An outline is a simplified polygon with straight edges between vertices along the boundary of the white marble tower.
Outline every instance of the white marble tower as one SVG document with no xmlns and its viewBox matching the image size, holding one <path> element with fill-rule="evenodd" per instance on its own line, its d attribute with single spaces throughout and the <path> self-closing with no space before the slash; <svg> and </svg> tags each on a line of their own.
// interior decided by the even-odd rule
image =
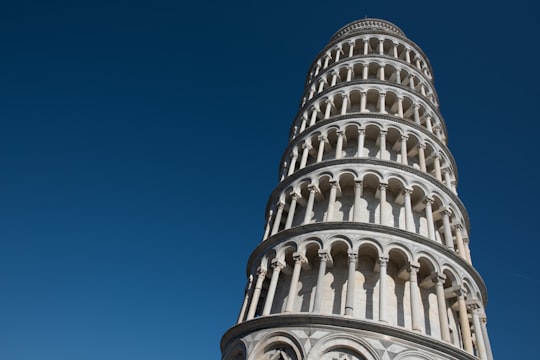
<svg viewBox="0 0 540 360">
<path fill-rule="evenodd" d="M 472 264 L 468 243 L 469 217 L 457 194 L 457 166 L 447 146 L 447 129 L 440 110 L 429 61 L 421 49 L 393 24 L 380 19 L 362 19 L 346 25 L 335 34 L 310 67 L 300 108 L 291 128 L 288 146 L 281 160 L 280 181 L 270 196 L 266 210 L 267 222 L 262 241 L 252 252 L 247 265 L 248 282 L 237 324 L 226 332 L 221 343 L 223 359 L 350 360 L 474 359 L 493 360 L 486 325 L 485 303 L 487 295 L 484 282 Z"/>
</svg>

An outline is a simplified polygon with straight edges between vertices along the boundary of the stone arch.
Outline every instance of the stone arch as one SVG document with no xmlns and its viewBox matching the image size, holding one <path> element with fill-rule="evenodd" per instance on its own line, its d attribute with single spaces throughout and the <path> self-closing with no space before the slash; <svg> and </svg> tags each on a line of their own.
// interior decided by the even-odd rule
<svg viewBox="0 0 540 360">
<path fill-rule="evenodd" d="M 422 324 L 425 334 L 433 336 L 440 337 L 440 332 L 438 312 L 438 306 L 435 288 L 429 279 L 439 273 L 439 267 L 436 260 L 429 254 L 421 251 L 417 256 L 417 262 L 419 265 L 419 270 L 417 275 L 419 287 L 421 305 L 420 314 L 422 320 L 423 318 Z"/>
<path fill-rule="evenodd" d="M 288 360 L 300 360 L 305 359 L 305 355 L 303 351 L 303 347 L 298 339 L 294 334 L 282 331 L 278 331 L 267 334 L 261 339 L 258 341 L 253 350 L 251 355 L 248 360 L 271 360 L 272 352 L 281 351 L 288 356 Z"/>
<path fill-rule="evenodd" d="M 408 274 L 407 269 L 411 258 L 408 250 L 403 246 L 393 242 L 387 249 L 388 253 L 387 278 L 388 295 L 387 304 L 388 312 L 387 316 L 390 323 L 398 326 L 411 328 L 410 319 L 411 319 L 410 306 L 410 297 L 409 286 L 407 286 Z"/>
<path fill-rule="evenodd" d="M 338 351 L 341 349 L 351 352 L 353 356 L 355 356 L 354 360 L 381 360 L 377 352 L 370 344 L 363 340 L 349 334 L 342 333 L 340 334 L 334 334 L 324 337 L 317 342 L 310 351 L 307 360 L 328 360 L 333 358 L 326 356 L 334 351 Z"/>
<path fill-rule="evenodd" d="M 355 288 L 356 292 L 354 302 L 355 315 L 366 319 L 377 320 L 379 311 L 379 274 L 377 270 L 378 262 L 383 253 L 381 245 L 375 239 L 361 239 L 357 250 L 358 258 L 357 270 L 355 274 Z"/>
</svg>

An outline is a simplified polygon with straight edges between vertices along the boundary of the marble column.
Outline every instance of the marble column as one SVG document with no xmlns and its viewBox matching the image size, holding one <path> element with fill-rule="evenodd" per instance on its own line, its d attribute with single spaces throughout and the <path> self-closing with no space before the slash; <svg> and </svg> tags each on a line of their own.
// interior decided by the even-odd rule
<svg viewBox="0 0 540 360">
<path fill-rule="evenodd" d="M 281 221 L 283 211 L 284 207 L 285 206 L 283 202 L 279 201 L 277 205 L 277 212 L 274 220 L 273 227 L 271 233 L 271 235 L 273 235 L 278 232 Z"/>
<path fill-rule="evenodd" d="M 365 135 L 365 130 L 359 128 L 358 131 L 358 143 L 357 156 L 360 157 L 364 157 L 364 153 Z"/>
<path fill-rule="evenodd" d="M 409 290 L 410 294 L 411 316 L 411 326 L 413 331 L 422 332 L 422 329 L 419 309 L 420 309 L 422 305 L 420 299 L 417 275 L 419 270 L 419 265 L 415 264 L 409 263 L 408 272 L 409 270 Z"/>
<path fill-rule="evenodd" d="M 472 316 L 474 331 L 479 359 L 483 360 L 487 360 L 487 354 L 485 345 L 482 331 L 479 316 L 479 306 L 475 303 L 472 307 Z"/>
<path fill-rule="evenodd" d="M 363 188 L 362 181 L 360 180 L 355 180 L 354 195 L 353 216 L 353 221 L 358 222 L 359 222 L 361 217 L 360 218 L 361 213 L 360 204 L 362 196 Z"/>
<path fill-rule="evenodd" d="M 434 228 L 433 214 L 432 209 L 433 199 L 429 198 L 425 198 L 424 200 L 425 206 L 425 212 L 428 231 L 428 236 L 431 240 L 436 241 L 435 229 Z"/>
<path fill-rule="evenodd" d="M 330 182 L 330 191 L 328 203 L 327 213 L 327 217 L 326 221 L 333 221 L 334 212 L 337 193 L 337 181 L 333 180 L 331 181 Z"/>
<path fill-rule="evenodd" d="M 445 244 L 449 249 L 454 250 L 454 246 L 452 234 L 451 229 L 450 220 L 451 212 L 448 210 L 443 210 L 442 213 L 443 226 L 444 234 Z"/>
<path fill-rule="evenodd" d="M 249 320 L 253 318 L 255 314 L 258 304 L 259 299 L 261 292 L 262 287 L 266 274 L 266 270 L 262 268 L 259 268 L 257 274 L 257 279 L 256 283 L 251 299 L 249 310 L 247 315 L 246 320 Z"/>
<path fill-rule="evenodd" d="M 386 279 L 387 275 L 387 266 L 389 259 L 385 257 L 379 257 L 379 276 L 380 274 L 379 281 L 379 321 L 386 322 L 388 321 L 387 316 L 387 283 Z"/>
<path fill-rule="evenodd" d="M 309 224 L 311 220 L 313 207 L 315 198 L 315 194 L 318 189 L 315 185 L 312 184 L 308 186 L 309 194 L 308 201 L 306 206 L 305 217 L 304 216 L 303 224 Z"/>
<path fill-rule="evenodd" d="M 444 284 L 445 276 L 440 274 L 436 275 L 433 280 L 435 284 L 436 293 L 438 309 L 439 321 L 442 341 L 451 342 L 450 334 L 449 329 L 449 325 L 447 311 L 447 307 L 444 290 Z"/>
<path fill-rule="evenodd" d="M 326 250 L 319 250 L 319 255 L 320 261 L 318 274 L 314 300 L 313 312 L 320 313 L 322 295 L 324 290 L 324 279 L 326 272 L 326 268 L 327 262 L 331 260 L 329 252 Z"/>
<path fill-rule="evenodd" d="M 463 289 L 459 289 L 456 294 L 457 294 L 458 309 L 460 326 L 463 344 L 464 350 L 474 355 L 474 351 L 472 342 L 471 331 L 469 322 L 468 317 L 468 313 L 466 304 L 465 299 L 465 293 Z"/>
<path fill-rule="evenodd" d="M 253 277 L 250 273 L 248 280 L 248 284 L 246 286 L 244 294 L 244 298 L 240 312 L 238 318 L 237 323 L 241 323 L 243 321 L 247 307 L 249 301 L 249 297 L 252 286 L 253 281 Z"/>
<path fill-rule="evenodd" d="M 387 184 L 383 183 L 379 183 L 380 199 L 379 210 L 380 216 L 379 223 L 382 225 L 386 225 L 386 211 L 387 213 L 386 206 L 386 194 Z"/>
<path fill-rule="evenodd" d="M 270 313 L 273 302 L 278 281 L 280 272 L 286 265 L 282 262 L 277 259 L 273 259 L 271 265 L 272 269 L 273 269 L 269 286 L 267 293 L 266 299 L 262 314 L 263 316 L 271 314 Z"/>
<path fill-rule="evenodd" d="M 345 316 L 352 316 L 354 312 L 354 305 L 355 283 L 355 278 L 356 268 L 357 254 L 352 251 L 348 251 L 348 277 L 346 294 L 345 311 Z"/>
<path fill-rule="evenodd" d="M 322 161 L 324 153 L 325 144 L 327 140 L 326 136 L 322 135 L 321 134 L 318 138 L 319 142 L 319 147 L 317 157 L 317 163 Z"/>
<path fill-rule="evenodd" d="M 406 230 L 411 232 L 415 232 L 414 220 L 412 210 L 411 199 L 412 189 L 405 189 L 403 190 L 404 200 L 405 214 Z"/>
<path fill-rule="evenodd" d="M 303 255 L 298 253 L 293 253 L 294 266 L 292 276 L 286 305 L 285 312 L 290 312 L 293 310 L 294 304 L 297 294 L 297 290 L 298 284 L 302 263 L 307 261 Z"/>
<path fill-rule="evenodd" d="M 404 165 L 408 165 L 407 143 L 408 137 L 408 136 L 402 135 L 400 139 L 401 141 L 401 163 Z"/>
<path fill-rule="evenodd" d="M 285 228 L 283 229 L 289 229 L 292 225 L 293 220 L 294 218 L 297 201 L 301 196 L 300 195 L 296 193 L 292 193 L 291 196 L 291 203 L 289 207 L 289 210 L 288 215 L 286 221 Z"/>
</svg>

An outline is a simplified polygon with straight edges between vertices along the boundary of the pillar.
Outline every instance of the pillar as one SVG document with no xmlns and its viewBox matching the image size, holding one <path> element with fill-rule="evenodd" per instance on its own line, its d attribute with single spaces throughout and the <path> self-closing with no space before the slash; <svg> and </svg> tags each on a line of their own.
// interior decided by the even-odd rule
<svg viewBox="0 0 540 360">
<path fill-rule="evenodd" d="M 479 316 L 479 306 L 476 304 L 472 306 L 472 317 L 475 336 L 478 354 L 478 357 L 482 360 L 487 360 L 487 356 L 486 349 L 482 332 L 481 327 Z"/>
<path fill-rule="evenodd" d="M 273 212 L 271 209 L 268 214 L 263 237 L 263 240 L 265 240 L 268 238 L 270 231 L 270 224 L 273 213 Z"/>
<path fill-rule="evenodd" d="M 444 284 L 445 276 L 438 273 L 434 279 L 436 291 L 438 310 L 440 329 L 442 341 L 451 342 L 450 336 L 448 319 L 447 312 L 447 308 L 445 296 L 443 285 Z"/>
<path fill-rule="evenodd" d="M 291 196 L 291 203 L 289 207 L 289 210 L 288 215 L 286 221 L 285 228 L 283 229 L 289 229 L 292 225 L 295 213 L 295 209 L 297 202 L 297 200 L 301 197 L 300 195 L 296 193 L 292 193 Z"/>
<path fill-rule="evenodd" d="M 337 133 L 338 138 L 337 139 L 336 149 L 335 158 L 338 159 L 342 158 L 342 154 L 343 144 L 344 133 L 342 130 L 338 130 Z"/>
<path fill-rule="evenodd" d="M 327 217 L 326 221 L 332 221 L 334 212 L 336 196 L 337 194 L 337 181 L 333 180 L 331 181 L 330 182 L 330 191 L 328 205 L 327 213 Z"/>
<path fill-rule="evenodd" d="M 296 296 L 297 289 L 301 268 L 302 262 L 306 262 L 306 258 L 302 255 L 298 253 L 293 254 L 294 265 L 289 292 L 285 312 L 291 312 L 293 309 Z"/>
<path fill-rule="evenodd" d="M 380 197 L 380 206 L 379 204 L 380 210 L 379 208 L 380 214 L 380 221 L 379 221 L 381 225 L 386 225 L 386 192 L 387 184 L 383 183 L 379 183 Z"/>
<path fill-rule="evenodd" d="M 362 194 L 363 187 L 362 186 L 362 181 L 360 180 L 355 180 L 354 196 L 353 217 L 353 221 L 358 222 L 360 221 L 360 205 Z"/>
<path fill-rule="evenodd" d="M 363 113 L 368 112 L 366 111 L 367 93 L 365 92 L 361 92 L 360 107 L 360 112 Z"/>
<path fill-rule="evenodd" d="M 299 169 L 303 169 L 306 166 L 309 154 L 309 152 L 312 148 L 310 144 L 305 143 L 302 145 L 303 151 L 302 156 L 300 164 Z"/>
<path fill-rule="evenodd" d="M 425 155 L 425 151 L 426 145 L 422 143 L 419 143 L 418 146 L 419 162 L 420 170 L 424 172 L 427 172 Z"/>
<path fill-rule="evenodd" d="M 444 234 L 445 244 L 449 249 L 454 250 L 454 246 L 451 229 L 450 220 L 450 216 L 451 214 L 449 210 L 443 210 L 442 212 L 443 228 Z"/>
<path fill-rule="evenodd" d="M 315 194 L 317 190 L 317 187 L 312 184 L 308 186 L 309 194 L 308 201 L 306 207 L 305 215 L 304 219 L 303 224 L 307 224 L 310 223 L 311 219 L 311 213 L 313 209 Z"/>
<path fill-rule="evenodd" d="M 430 198 L 426 198 L 424 199 L 425 207 L 425 211 L 426 219 L 428 230 L 428 236 L 431 240 L 436 241 L 435 229 L 434 228 L 433 215 L 432 208 L 433 200 Z"/>
<path fill-rule="evenodd" d="M 385 130 L 381 130 L 380 133 L 380 142 L 379 146 L 380 150 L 379 158 L 382 160 L 386 159 L 386 135 L 387 131 Z"/>
<path fill-rule="evenodd" d="M 387 288 L 386 282 L 388 258 L 384 257 L 379 257 L 379 276 L 380 274 L 379 283 L 379 321 L 387 322 L 387 311 L 386 307 L 387 301 Z"/>
<path fill-rule="evenodd" d="M 264 279 L 265 279 L 266 274 L 266 270 L 262 268 L 259 268 L 257 274 L 257 279 L 253 294 L 252 295 L 251 301 L 248 313 L 246 319 L 247 320 L 249 320 L 253 318 L 255 314 L 259 299 Z"/>
<path fill-rule="evenodd" d="M 357 254 L 352 251 L 348 251 L 348 277 L 346 294 L 345 311 L 345 316 L 352 316 L 354 312 L 354 304 L 355 282 L 356 264 L 357 258 Z"/>
<path fill-rule="evenodd" d="M 237 323 L 239 323 L 243 321 L 248 302 L 249 302 L 249 296 L 251 289 L 253 280 L 253 276 L 250 274 L 248 281 L 248 283 L 246 286 L 244 294 L 244 298 L 243 302 L 238 318 Z"/>
<path fill-rule="evenodd" d="M 314 300 L 313 312 L 320 312 L 321 303 L 321 299 L 323 291 L 324 279 L 326 272 L 326 268 L 327 262 L 331 259 L 328 251 L 324 250 L 319 250 L 319 254 L 320 262 L 317 280 L 316 289 L 315 293 Z"/>
<path fill-rule="evenodd" d="M 291 162 L 289 167 L 288 176 L 292 175 L 294 173 L 297 159 L 298 158 L 298 154 L 297 152 L 293 152 L 291 156 Z"/>
<path fill-rule="evenodd" d="M 402 135 L 400 139 L 401 141 L 401 162 L 403 165 L 407 165 L 408 163 L 407 148 L 407 144 L 408 136 Z"/>
<path fill-rule="evenodd" d="M 417 274 L 419 270 L 419 265 L 415 264 L 409 263 L 408 272 L 409 270 L 409 285 L 411 312 L 411 326 L 413 331 L 422 332 L 422 329 L 419 309 L 422 305 L 420 301 Z"/>
<path fill-rule="evenodd" d="M 327 140 L 326 136 L 322 135 L 321 134 L 318 138 L 319 142 L 319 147 L 317 157 L 317 162 L 321 162 L 323 158 L 325 144 Z"/>
<path fill-rule="evenodd" d="M 472 342 L 471 331 L 469 322 L 468 317 L 468 313 L 463 289 L 459 289 L 457 293 L 458 311 L 461 332 L 464 350 L 474 355 L 474 351 Z"/>
<path fill-rule="evenodd" d="M 280 202 L 278 202 L 277 207 L 278 209 L 274 220 L 273 227 L 271 233 L 271 235 L 273 235 L 278 232 L 281 221 L 283 211 L 284 207 L 284 203 Z"/>
<path fill-rule="evenodd" d="M 358 143 L 357 156 L 359 157 L 363 157 L 364 155 L 365 134 L 365 130 L 359 128 L 358 131 Z"/>
<path fill-rule="evenodd" d="M 462 230 L 463 226 L 460 224 L 456 224 L 455 227 L 456 241 L 458 254 L 464 259 L 467 260 L 465 252 L 464 243 L 462 234 Z"/>
<path fill-rule="evenodd" d="M 404 199 L 406 230 L 411 232 L 415 232 L 414 220 L 413 217 L 411 201 L 411 195 L 413 191 L 410 189 L 404 189 L 403 191 Z"/>
<path fill-rule="evenodd" d="M 286 265 L 277 259 L 273 259 L 271 265 L 272 269 L 273 269 L 269 286 L 265 303 L 262 314 L 264 316 L 269 315 L 272 307 L 273 301 L 275 294 L 276 287 L 278 282 L 280 272 Z"/>
</svg>

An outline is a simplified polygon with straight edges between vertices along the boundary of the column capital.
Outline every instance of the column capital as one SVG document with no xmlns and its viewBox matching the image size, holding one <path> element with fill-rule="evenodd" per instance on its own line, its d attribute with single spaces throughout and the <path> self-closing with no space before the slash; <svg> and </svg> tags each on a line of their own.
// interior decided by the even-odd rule
<svg viewBox="0 0 540 360">
<path fill-rule="evenodd" d="M 279 269 L 279 270 L 283 269 L 286 265 L 286 264 L 278 259 L 276 259 L 274 258 L 271 262 L 271 267 L 274 269 Z"/>
<path fill-rule="evenodd" d="M 283 209 L 285 205 L 285 203 L 281 201 L 278 201 L 277 205 L 276 206 L 281 209 Z"/>
<path fill-rule="evenodd" d="M 381 129 L 380 132 L 380 134 L 385 136 L 386 135 L 388 131 L 385 129 Z"/>
<path fill-rule="evenodd" d="M 311 144 L 307 143 L 303 143 L 302 146 L 303 149 L 306 149 L 311 150 L 312 148 Z"/>
<path fill-rule="evenodd" d="M 296 264 L 307 262 L 307 259 L 303 254 L 295 252 L 292 257 Z"/>
<path fill-rule="evenodd" d="M 380 267 L 381 266 L 386 266 L 388 263 L 389 262 L 389 258 L 387 257 L 379 257 L 378 262 Z"/>
<path fill-rule="evenodd" d="M 295 192 L 291 192 L 290 195 L 293 200 L 297 200 L 302 197 L 301 196 L 301 195 Z"/>
<path fill-rule="evenodd" d="M 338 181 L 336 180 L 330 180 L 329 183 L 331 187 L 336 187 L 338 183 Z"/>
<path fill-rule="evenodd" d="M 409 136 L 407 135 L 400 135 L 400 139 L 403 141 L 407 141 L 409 138 Z"/>
<path fill-rule="evenodd" d="M 314 193 L 320 190 L 319 189 L 317 186 L 318 185 L 313 184 L 309 184 L 311 185 L 308 185 L 308 189 L 309 191 Z"/>
<path fill-rule="evenodd" d="M 318 252 L 319 257 L 321 261 L 326 261 L 324 262 L 331 261 L 331 257 L 329 252 L 325 249 L 320 249 Z"/>
<path fill-rule="evenodd" d="M 409 272 L 413 272 L 418 273 L 418 272 L 420 268 L 420 264 L 415 262 L 408 262 L 407 265 L 407 271 Z"/>
<path fill-rule="evenodd" d="M 321 142 L 322 140 L 322 142 L 326 142 L 327 140 L 327 139 L 326 135 L 319 135 L 317 139 Z"/>
<path fill-rule="evenodd" d="M 411 195 L 413 193 L 413 189 L 405 188 L 403 188 L 402 193 L 405 195 Z"/>
<path fill-rule="evenodd" d="M 355 179 L 354 182 L 355 183 L 355 187 L 357 187 L 357 188 L 362 186 L 363 184 L 362 180 L 358 179 Z"/>
<path fill-rule="evenodd" d="M 257 276 L 260 278 L 264 278 L 266 276 L 267 270 L 261 267 L 260 266 L 257 270 Z"/>
<path fill-rule="evenodd" d="M 427 204 L 432 205 L 434 202 L 433 198 L 427 197 L 425 197 L 423 201 L 423 203 L 427 205 Z"/>
<path fill-rule="evenodd" d="M 387 183 L 379 183 L 379 189 L 382 190 L 387 190 L 385 189 L 389 186 L 388 185 Z"/>
<path fill-rule="evenodd" d="M 453 225 L 454 229 L 460 231 L 464 228 L 462 224 L 461 223 L 457 223 Z"/>
<path fill-rule="evenodd" d="M 452 211 L 448 208 L 444 208 L 441 212 L 443 215 L 450 216 L 452 215 Z"/>
<path fill-rule="evenodd" d="M 349 262 L 356 262 L 357 258 L 358 258 L 358 254 L 356 252 L 352 251 L 348 251 L 348 256 Z"/>
<path fill-rule="evenodd" d="M 365 134 L 365 129 L 363 128 L 358 128 L 358 134 Z"/>
<path fill-rule="evenodd" d="M 340 129 L 341 130 L 337 130 L 336 133 L 338 136 L 343 136 L 344 135 L 344 131 Z"/>
</svg>

